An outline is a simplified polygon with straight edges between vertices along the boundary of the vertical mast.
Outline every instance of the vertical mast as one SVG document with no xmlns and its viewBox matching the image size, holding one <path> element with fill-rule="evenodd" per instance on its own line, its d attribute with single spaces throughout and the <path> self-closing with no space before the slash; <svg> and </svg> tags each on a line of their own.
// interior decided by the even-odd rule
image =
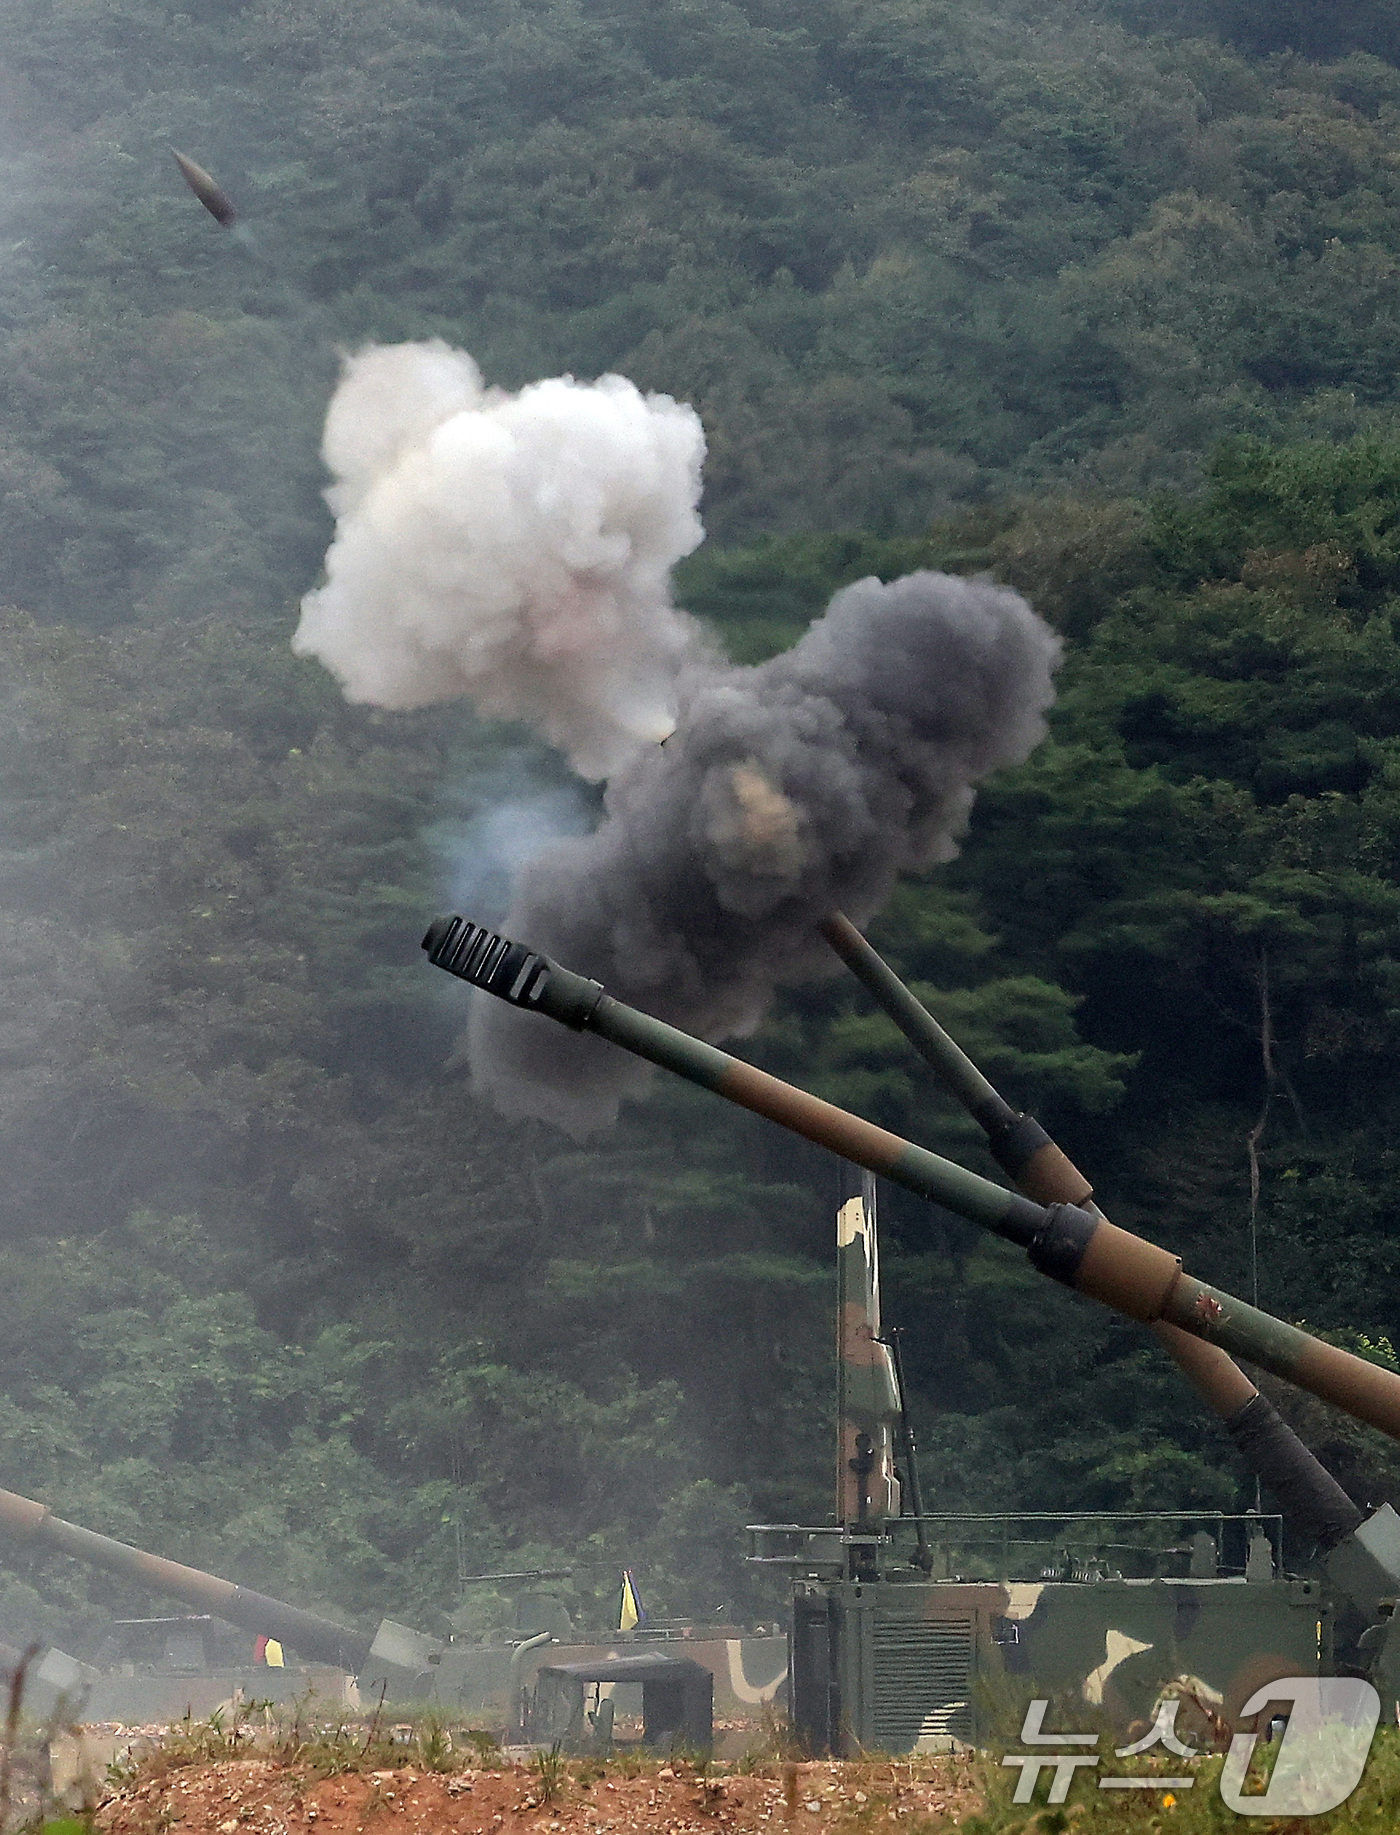
<svg viewBox="0 0 1400 1835">
<path fill-rule="evenodd" d="M 881 1340 L 876 1194 L 876 1179 L 868 1172 L 862 1176 L 860 1194 L 847 1200 L 837 1212 L 837 1301 L 838 1415 L 837 1516 L 843 1526 L 871 1534 L 900 1512 L 900 1488 L 895 1473 L 895 1450 L 901 1415 L 899 1393 L 890 1350 Z"/>
</svg>

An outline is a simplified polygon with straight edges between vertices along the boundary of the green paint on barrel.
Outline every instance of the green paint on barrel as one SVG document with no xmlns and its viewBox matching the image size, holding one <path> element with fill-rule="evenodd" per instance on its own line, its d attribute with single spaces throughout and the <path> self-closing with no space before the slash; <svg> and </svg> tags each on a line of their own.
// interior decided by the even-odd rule
<svg viewBox="0 0 1400 1835">
<path fill-rule="evenodd" d="M 1400 1440 L 1400 1376 L 1317 1339 L 1183 1273 L 1170 1292 L 1149 1291 L 1135 1308 L 1132 1289 L 1143 1268 L 1154 1277 L 1165 1253 L 1071 1205 L 1044 1207 L 756 1069 L 605 994 L 600 985 L 456 916 L 434 923 L 423 943 L 436 965 L 517 1006 L 547 1015 L 577 1030 L 590 1030 L 659 1067 L 672 1071 L 1022 1246 L 1030 1247 L 1041 1271 L 1091 1294 L 1125 1315 L 1152 1322 L 1159 1306 L 1163 1318 L 1318 1395 Z"/>
<path fill-rule="evenodd" d="M 1028 1242 L 1045 1215 L 1042 1207 L 957 1164 L 786 1083 L 636 1009 L 605 995 L 590 1015 L 588 1029 L 640 1057 L 781 1124 L 845 1158 L 1018 1243 Z"/>
</svg>

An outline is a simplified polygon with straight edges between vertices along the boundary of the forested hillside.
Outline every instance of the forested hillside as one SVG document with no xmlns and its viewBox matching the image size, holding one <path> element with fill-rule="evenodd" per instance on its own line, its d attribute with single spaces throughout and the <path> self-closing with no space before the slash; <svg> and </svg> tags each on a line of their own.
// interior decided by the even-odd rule
<svg viewBox="0 0 1400 1835">
<path fill-rule="evenodd" d="M 625 1560 L 658 1610 L 753 1617 L 774 1605 L 737 1559 L 746 1518 L 820 1519 L 828 1506 L 832 1162 L 684 1089 L 663 1087 L 587 1148 L 474 1103 L 458 1056 L 461 992 L 423 969 L 417 939 L 505 798 L 558 792 L 563 766 L 458 708 L 395 716 L 351 707 L 288 639 L 329 537 L 315 446 L 342 345 L 440 334 L 501 382 L 612 369 L 697 405 L 709 436 L 705 546 L 682 567 L 678 595 L 748 661 L 786 645 L 845 580 L 933 564 L 1015 583 L 1067 636 L 1060 704 L 1047 745 L 983 794 L 961 859 L 900 893 L 875 936 L 1009 1092 L 1062 1132 L 1115 1216 L 1182 1251 L 1200 1274 L 1248 1291 L 1253 1227 L 1261 1303 L 1387 1358 L 1400 1321 L 1390 1121 L 1400 1103 L 1400 420 L 1395 411 L 1398 47 L 1392 8 L 1235 0 L 950 6 L 928 0 L 290 1 L 178 11 L 152 0 L 0 0 L 0 941 L 7 995 L 0 1073 L 0 1482 L 94 1526 L 319 1607 L 440 1627 L 462 1573 L 577 1560 L 577 1605 L 600 1623 Z M 1222 1444 L 1140 1333 L 1059 1292 L 960 1223 L 890 1198 L 888 1306 L 907 1331 L 928 1494 L 942 1508 L 1229 1503 L 1242 1493 Z M 980 1160 L 975 1143 L 857 991 L 837 978 L 789 996 L 751 1053 L 901 1131 Z M 59 1562 L 0 1554 L 0 1634 L 93 1644 L 105 1609 L 147 1603 Z M 1362 1495 L 1400 1483 L 1376 1445 L 1312 1409 L 1308 1431 Z M 211 167 L 244 208 L 245 241 L 221 233 L 180 186 L 171 141 Z"/>
<path fill-rule="evenodd" d="M 313 575 L 324 542 L 313 450 L 338 341 L 443 334 L 507 386 L 559 370 L 621 372 L 697 404 L 710 434 L 707 521 L 726 540 L 790 528 L 916 530 L 954 504 L 1031 487 L 1129 492 L 1195 480 L 1203 454 L 1224 433 L 1352 432 L 1394 413 L 1398 229 L 1392 8 L 1197 0 L 1177 10 L 1178 31 L 1222 31 L 1234 41 L 1132 33 L 1161 25 L 1159 10 L 1041 0 L 551 0 L 230 2 L 185 13 L 155 0 L 5 0 L 0 261 L 4 507 L 0 593 L 41 614 L 107 624 L 134 611 L 193 616 L 211 604 L 277 609 Z M 221 235 L 184 194 L 166 148 L 173 141 L 213 169 L 243 208 L 249 244 Z M 1289 46 L 1346 53 L 1331 62 L 1303 62 Z"/>
</svg>

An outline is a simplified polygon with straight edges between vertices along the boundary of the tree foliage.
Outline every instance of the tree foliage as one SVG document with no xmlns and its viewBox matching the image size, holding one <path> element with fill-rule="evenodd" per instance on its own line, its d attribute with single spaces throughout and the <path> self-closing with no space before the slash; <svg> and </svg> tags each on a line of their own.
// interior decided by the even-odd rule
<svg viewBox="0 0 1400 1835">
<path fill-rule="evenodd" d="M 0 697 L 0 953 L 8 1001 L 0 1059 L 0 1481 L 85 1523 L 321 1608 L 441 1626 L 464 1572 L 578 1562 L 573 1602 L 600 1626 L 625 1561 L 659 1611 L 767 1614 L 775 1603 L 738 1560 L 743 1519 L 819 1520 L 829 1510 L 832 1163 L 689 1089 L 664 1086 L 588 1149 L 480 1107 L 459 1063 L 459 992 L 423 971 L 416 941 L 503 780 L 560 766 L 453 709 L 392 718 L 345 706 L 318 670 L 289 656 L 289 610 L 325 548 L 315 442 L 340 343 L 439 335 L 473 349 L 495 381 L 615 368 L 699 405 L 711 440 L 707 516 L 719 538 L 681 569 L 680 594 L 747 661 L 790 643 L 841 582 L 935 565 L 1016 583 L 1066 634 L 1061 700 L 1047 745 L 983 795 L 959 862 L 900 889 L 875 938 L 1016 1101 L 1034 1107 L 1094 1176 L 1107 1210 L 1247 1291 L 1257 1242 L 1261 1301 L 1384 1359 L 1398 1338 L 1391 1129 L 1400 1002 L 1400 449 L 1394 434 L 1395 72 L 1386 8 L 1254 7 L 913 0 L 256 1 L 180 13 L 157 0 L 0 0 Z M 889 1303 L 907 1338 L 929 1495 L 941 1507 L 1220 1504 L 1240 1474 L 1140 1332 L 1045 1284 L 1008 1251 L 896 1194 L 886 1201 Z M 985 1167 L 975 1135 L 834 964 L 831 980 L 788 996 L 748 1049 L 769 1067 Z M 94 1648 L 107 1610 L 144 1602 L 56 1560 L 6 1558 L 0 1629 Z M 245 208 L 246 241 L 206 223 L 165 161 L 170 138 L 213 167 Z M 1305 1422 L 1358 1491 L 1400 1495 L 1371 1438 L 1313 1410 Z M 467 1617 L 487 1626 L 510 1607 L 483 1594 Z"/>
<path fill-rule="evenodd" d="M 726 541 L 795 529 L 920 534 L 932 516 L 1006 491 L 1091 488 L 1113 495 L 1194 482 L 1202 452 L 1226 434 L 1342 433 L 1394 425 L 1397 220 L 1392 128 L 1400 97 L 1388 7 L 1198 1 L 1136 15 L 1126 0 L 743 0 L 483 0 L 297 0 L 176 10 L 157 0 L 3 0 L 0 175 L 0 595 L 38 614 L 104 625 L 133 616 L 279 608 L 313 582 L 326 535 L 314 446 L 339 344 L 440 335 L 475 352 L 493 382 L 615 369 L 699 406 L 710 437 L 707 518 Z M 230 237 L 184 193 L 165 149 L 172 139 L 213 168 L 245 213 Z"/>
</svg>

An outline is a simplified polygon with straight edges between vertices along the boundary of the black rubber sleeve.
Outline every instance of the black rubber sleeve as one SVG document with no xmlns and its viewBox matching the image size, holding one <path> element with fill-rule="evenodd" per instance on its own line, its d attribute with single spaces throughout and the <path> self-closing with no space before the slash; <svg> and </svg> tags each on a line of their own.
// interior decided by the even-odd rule
<svg viewBox="0 0 1400 1835">
<path fill-rule="evenodd" d="M 1259 1393 L 1222 1423 L 1250 1469 L 1272 1493 L 1292 1528 L 1327 1549 L 1339 1543 L 1366 1519 L 1364 1513 L 1289 1428 L 1266 1397 Z"/>
</svg>

